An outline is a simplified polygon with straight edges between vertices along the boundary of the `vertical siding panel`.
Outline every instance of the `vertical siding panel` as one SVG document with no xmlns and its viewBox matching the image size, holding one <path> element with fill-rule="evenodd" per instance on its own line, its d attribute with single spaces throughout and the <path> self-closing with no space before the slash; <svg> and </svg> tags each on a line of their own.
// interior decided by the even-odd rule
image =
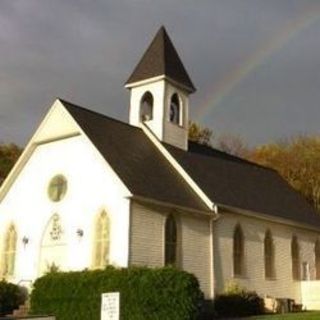
<svg viewBox="0 0 320 320">
<path fill-rule="evenodd" d="M 154 207 L 147 206 L 133 202 L 131 216 L 130 265 L 143 265 L 151 267 L 158 267 L 164 265 L 164 225 L 166 217 L 169 212 L 160 210 Z M 210 225 L 209 218 L 194 217 L 189 214 L 177 214 L 177 222 L 181 237 L 180 240 L 180 264 L 182 269 L 194 274 L 199 280 L 201 288 L 207 298 L 210 296 Z"/>
<path fill-rule="evenodd" d="M 163 229 L 166 216 L 165 214 L 154 210 L 149 207 L 134 203 L 132 204 L 131 221 L 131 232 L 130 255 L 131 258 L 130 265 L 142 265 L 152 267 L 159 267 L 164 265 L 163 244 L 163 239 L 164 231 Z"/>
<path fill-rule="evenodd" d="M 210 274 L 211 260 L 210 262 L 211 256 L 210 252 L 211 248 L 210 243 L 211 239 L 210 234 L 210 223 L 209 218 L 199 218 L 185 215 L 181 218 L 182 228 L 182 268 L 196 275 L 199 280 L 201 288 L 207 297 L 210 297 L 211 279 Z"/>
<path fill-rule="evenodd" d="M 263 296 L 267 295 L 282 298 L 292 298 L 301 303 L 301 282 L 292 280 L 291 257 L 291 241 L 293 233 L 298 237 L 300 248 L 300 261 L 309 263 L 310 269 L 310 275 L 313 280 L 315 276 L 314 244 L 319 234 L 315 232 L 243 216 L 230 213 L 223 213 L 220 218 L 214 224 L 213 231 L 214 245 L 214 276 L 215 294 L 222 292 L 227 284 L 231 281 L 235 281 L 245 288 L 256 291 Z M 164 222 L 168 212 L 152 207 L 139 204 L 134 204 L 132 208 L 131 237 L 130 249 L 131 253 L 131 265 L 145 265 L 153 267 L 163 266 L 164 242 Z M 181 249 L 180 262 L 183 269 L 196 275 L 199 280 L 202 289 L 206 297 L 210 297 L 211 280 L 210 275 L 211 258 L 210 251 L 210 222 L 208 218 L 184 214 L 180 214 L 178 219 L 181 235 Z M 245 275 L 241 278 L 233 278 L 233 232 L 237 223 L 241 224 L 245 239 Z M 275 279 L 266 280 L 264 276 L 264 249 L 263 244 L 265 233 L 268 228 L 272 231 L 275 250 Z"/>
<path fill-rule="evenodd" d="M 300 249 L 300 261 L 309 263 L 311 279 L 314 279 L 315 260 L 314 257 L 314 244 L 318 235 L 314 232 L 248 217 L 229 213 L 223 213 L 220 218 L 215 224 L 214 228 L 215 256 L 215 287 L 216 293 L 222 292 L 227 284 L 231 281 L 235 281 L 245 288 L 256 291 L 262 295 L 267 295 L 282 298 L 292 298 L 300 302 L 301 300 L 301 289 L 300 282 L 292 280 L 291 257 L 291 243 L 292 235 L 295 234 L 298 238 Z M 232 259 L 233 241 L 233 231 L 237 223 L 240 223 L 244 233 L 245 239 L 245 268 L 246 272 L 244 278 L 233 278 L 233 263 Z M 264 276 L 264 263 L 263 240 L 267 229 L 271 229 L 274 242 L 275 252 L 275 267 L 276 277 L 272 280 L 266 280 Z"/>
</svg>

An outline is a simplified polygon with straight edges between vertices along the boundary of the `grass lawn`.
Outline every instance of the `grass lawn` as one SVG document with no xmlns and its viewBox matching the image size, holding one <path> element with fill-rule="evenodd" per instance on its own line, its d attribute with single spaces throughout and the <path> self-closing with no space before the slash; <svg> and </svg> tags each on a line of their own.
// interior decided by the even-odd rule
<svg viewBox="0 0 320 320">
<path fill-rule="evenodd" d="M 246 320 L 294 320 L 320 320 L 320 311 L 316 311 L 314 312 L 308 312 L 292 313 L 276 315 L 268 315 L 252 317 L 246 318 Z"/>
</svg>

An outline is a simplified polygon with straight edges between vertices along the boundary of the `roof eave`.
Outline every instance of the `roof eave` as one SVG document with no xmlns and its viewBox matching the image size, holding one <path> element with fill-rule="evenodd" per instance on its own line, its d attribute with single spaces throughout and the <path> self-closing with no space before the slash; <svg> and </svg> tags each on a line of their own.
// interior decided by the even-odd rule
<svg viewBox="0 0 320 320">
<path fill-rule="evenodd" d="M 230 213 L 235 213 L 240 214 L 244 216 L 257 218 L 261 220 L 278 223 L 284 225 L 310 230 L 317 232 L 319 232 L 320 230 L 320 225 L 318 228 L 317 226 L 289 219 L 278 217 L 273 215 L 269 215 L 264 213 L 256 212 L 228 205 L 222 204 L 217 204 L 220 215 L 223 215 L 223 210 Z"/>
<path fill-rule="evenodd" d="M 152 83 L 163 80 L 166 80 L 172 84 L 178 87 L 184 91 L 188 92 L 190 94 L 196 92 L 196 88 L 193 86 L 188 86 L 173 79 L 164 74 L 150 78 L 138 81 L 133 82 L 129 82 L 125 83 L 124 87 L 127 89 L 129 89 L 140 86 Z"/>
<path fill-rule="evenodd" d="M 151 204 L 157 205 L 168 208 L 173 209 L 179 210 L 185 212 L 194 213 L 208 216 L 215 217 L 218 215 L 214 210 L 204 209 L 203 210 L 184 206 L 178 205 L 170 202 L 166 202 L 158 200 L 155 199 L 137 195 L 133 195 L 127 198 L 130 199 L 134 201 L 139 201 Z"/>
</svg>

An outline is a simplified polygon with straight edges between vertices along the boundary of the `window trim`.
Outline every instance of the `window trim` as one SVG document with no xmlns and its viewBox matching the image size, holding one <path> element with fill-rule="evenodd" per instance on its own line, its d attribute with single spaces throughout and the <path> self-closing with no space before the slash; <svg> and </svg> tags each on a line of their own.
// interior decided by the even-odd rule
<svg viewBox="0 0 320 320">
<path fill-rule="evenodd" d="M 169 101 L 168 120 L 170 123 L 177 126 L 182 127 L 184 126 L 184 120 L 183 105 L 182 100 L 178 92 L 174 92 L 170 97 Z M 177 122 L 171 120 L 171 104 L 174 97 L 177 97 L 177 101 L 178 103 L 177 107 L 178 117 Z"/>
<path fill-rule="evenodd" d="M 318 239 L 317 239 L 314 246 L 315 262 L 315 280 L 320 280 L 320 240 Z"/>
<path fill-rule="evenodd" d="M 296 281 L 300 281 L 301 277 L 300 257 L 300 248 L 298 239 L 296 235 L 294 235 L 291 240 L 291 257 L 292 275 L 292 279 Z"/>
<path fill-rule="evenodd" d="M 234 229 L 233 234 L 233 276 L 236 278 L 241 278 L 245 277 L 245 239 L 244 235 L 243 230 L 240 224 L 237 224 Z M 238 250 L 235 249 L 240 249 Z"/>
<path fill-rule="evenodd" d="M 275 250 L 273 237 L 271 232 L 269 229 L 265 232 L 264 243 L 264 276 L 266 280 L 275 280 L 276 276 L 275 269 Z M 268 248 L 270 251 L 269 253 L 267 250 Z"/>
<path fill-rule="evenodd" d="M 142 96 L 141 97 L 139 107 L 139 121 L 142 122 L 150 121 L 154 119 L 154 98 L 152 93 L 148 90 L 149 91 L 144 92 Z M 149 113 L 143 114 L 142 113 L 143 109 L 142 111 L 143 103 L 146 101 L 148 107 L 150 112 L 150 118 L 148 119 L 144 119 L 142 118 L 148 114 Z M 145 100 L 148 98 L 151 98 L 151 104 L 150 104 Z"/>
<path fill-rule="evenodd" d="M 58 202 L 62 201 L 65 197 L 68 191 L 68 181 L 64 175 L 62 174 L 55 174 L 50 180 L 47 189 L 47 194 L 49 199 L 53 202 Z M 56 180 L 60 180 L 63 183 L 61 188 L 63 188 L 60 191 L 59 189 L 57 194 L 53 193 L 52 189 L 57 186 L 57 184 Z"/>
<path fill-rule="evenodd" d="M 95 220 L 94 227 L 93 255 L 92 266 L 93 269 L 102 269 L 106 267 L 106 266 L 110 264 L 110 257 L 111 235 L 111 221 L 110 216 L 106 210 L 102 210 L 97 216 Z M 103 223 L 106 222 L 105 229 L 107 233 L 106 237 L 104 239 L 103 234 L 104 230 L 103 229 Z M 99 255 L 99 259 L 98 256 L 98 244 L 100 249 Z M 105 249 L 105 253 L 106 259 L 103 258 L 104 253 L 103 252 Z"/>
<path fill-rule="evenodd" d="M 176 214 L 171 213 L 170 214 L 166 216 L 164 223 L 164 266 L 171 266 L 178 267 L 180 263 L 179 254 L 180 254 L 179 249 L 179 245 L 180 241 L 179 236 L 180 238 L 179 225 Z M 171 241 L 168 243 L 167 239 L 168 223 L 170 221 L 174 222 L 175 234 L 175 240 Z M 167 260 L 168 256 L 168 244 L 171 248 L 174 247 L 174 261 L 172 262 Z"/>
<path fill-rule="evenodd" d="M 17 249 L 17 245 L 18 235 L 17 230 L 14 224 L 12 222 L 8 227 L 5 234 L 4 240 L 4 244 L 2 268 L 2 273 L 5 278 L 14 276 L 15 272 L 16 257 Z"/>
</svg>

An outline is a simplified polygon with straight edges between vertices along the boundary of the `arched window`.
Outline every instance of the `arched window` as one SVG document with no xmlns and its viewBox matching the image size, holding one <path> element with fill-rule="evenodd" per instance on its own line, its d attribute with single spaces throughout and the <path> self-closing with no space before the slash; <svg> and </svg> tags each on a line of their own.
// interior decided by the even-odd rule
<svg viewBox="0 0 320 320">
<path fill-rule="evenodd" d="M 234 275 L 236 276 L 240 276 L 244 275 L 244 238 L 242 230 L 240 225 L 237 225 L 234 231 L 233 240 L 233 265 Z"/>
<path fill-rule="evenodd" d="M 3 257 L 3 275 L 6 276 L 11 276 L 14 274 L 15 264 L 16 251 L 17 239 L 17 233 L 15 228 L 12 224 L 8 229 L 5 235 L 5 239 Z"/>
<path fill-rule="evenodd" d="M 176 221 L 173 215 L 169 215 L 166 220 L 165 225 L 165 265 L 176 265 L 177 263 L 177 226 Z"/>
<path fill-rule="evenodd" d="M 141 100 L 140 107 L 140 121 L 142 122 L 152 120 L 153 116 L 153 97 L 152 95 L 148 90 L 143 96 Z"/>
<path fill-rule="evenodd" d="M 268 230 L 265 235 L 264 244 L 264 256 L 265 274 L 265 278 L 274 278 L 275 274 L 274 263 L 274 247 L 272 235 L 270 231 Z"/>
<path fill-rule="evenodd" d="M 180 102 L 178 94 L 176 94 L 176 93 L 172 95 L 170 103 L 170 111 L 169 116 L 170 122 L 174 123 L 175 124 L 181 124 L 181 109 Z"/>
<path fill-rule="evenodd" d="M 94 268 L 104 268 L 109 262 L 110 235 L 110 220 L 106 212 L 104 210 L 99 216 L 96 223 L 95 238 L 95 247 L 94 264 Z"/>
<path fill-rule="evenodd" d="M 315 244 L 315 262 L 316 276 L 316 280 L 320 280 L 320 242 L 318 239 Z"/>
<path fill-rule="evenodd" d="M 295 280 L 300 280 L 300 251 L 298 241 L 296 236 L 293 236 L 291 243 L 291 248 L 292 266 L 292 278 Z"/>
</svg>

